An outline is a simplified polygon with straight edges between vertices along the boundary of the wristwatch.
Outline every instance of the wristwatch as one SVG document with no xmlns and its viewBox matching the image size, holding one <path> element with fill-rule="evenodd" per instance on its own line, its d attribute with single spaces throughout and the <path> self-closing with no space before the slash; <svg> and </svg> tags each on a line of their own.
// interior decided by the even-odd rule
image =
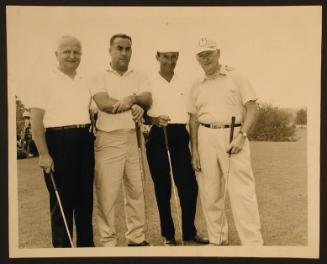
<svg viewBox="0 0 327 264">
<path fill-rule="evenodd" d="M 245 139 L 247 137 L 247 133 L 241 130 L 239 132 Z"/>
</svg>

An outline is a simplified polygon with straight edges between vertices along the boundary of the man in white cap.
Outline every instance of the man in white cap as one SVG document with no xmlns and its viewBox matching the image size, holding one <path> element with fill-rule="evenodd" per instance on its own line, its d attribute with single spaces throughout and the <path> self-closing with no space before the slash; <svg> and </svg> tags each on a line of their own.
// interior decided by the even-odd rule
<svg viewBox="0 0 327 264">
<path fill-rule="evenodd" d="M 90 122 L 89 109 L 91 98 L 90 92 L 83 84 L 83 77 L 76 71 L 81 62 L 82 50 L 81 42 L 73 36 L 64 36 L 59 39 L 55 53 L 58 63 L 56 68 L 41 76 L 35 85 L 29 102 L 32 118 L 32 133 L 39 152 L 39 165 L 44 171 L 45 182 L 49 192 L 51 217 L 52 241 L 54 247 L 70 247 L 70 243 L 49 173 L 53 173 L 64 212 L 70 234 L 73 235 L 73 222 L 75 222 L 77 242 L 77 247 L 94 247 L 92 223 L 93 199 L 94 157 L 94 137 L 90 130 Z"/>
<path fill-rule="evenodd" d="M 194 223 L 196 212 L 196 208 L 198 188 L 195 175 L 191 163 L 191 158 L 189 146 L 189 136 L 186 126 L 188 120 L 188 116 L 185 105 L 185 83 L 174 71 L 179 55 L 179 49 L 173 46 L 173 44 L 167 44 L 157 49 L 156 58 L 160 66 L 159 72 L 154 75 L 151 79 L 153 104 L 147 114 L 152 125 L 149 135 L 149 139 L 146 147 L 149 166 L 155 189 L 156 198 L 160 215 L 161 233 L 164 239 L 164 245 L 169 246 L 173 246 L 177 245 L 175 238 L 175 230 L 170 208 L 171 188 L 172 183 L 171 181 L 168 157 L 165 145 L 163 126 L 167 128 L 167 135 L 170 151 L 174 181 L 177 188 L 181 207 L 182 231 L 183 238 L 185 244 L 207 244 L 208 240 L 201 238 L 197 233 Z"/>
<path fill-rule="evenodd" d="M 201 38 L 198 43 L 196 55 L 198 61 L 204 71 L 205 76 L 195 82 L 191 88 L 188 99 L 188 110 L 190 114 L 190 127 L 192 151 L 192 166 L 198 173 L 199 192 L 207 224 L 210 244 L 215 245 L 228 245 L 228 227 L 224 210 L 224 185 L 229 174 L 228 191 L 234 220 L 242 245 L 261 246 L 263 242 L 261 232 L 260 221 L 255 190 L 255 181 L 251 167 L 250 150 L 247 134 L 255 122 L 258 113 L 257 98 L 251 85 L 245 78 L 219 63 L 220 51 L 217 47 L 216 42 L 206 38 Z M 234 138 L 229 145 L 230 126 L 232 116 L 236 117 Z M 230 161 L 228 153 L 231 153 Z"/>
<path fill-rule="evenodd" d="M 111 37 L 109 51 L 111 58 L 108 68 L 94 76 L 89 85 L 93 98 L 99 109 L 96 124 L 95 161 L 95 182 L 97 201 L 97 215 L 96 220 L 100 236 L 100 242 L 102 247 L 112 247 L 117 245 L 117 235 L 115 227 L 115 207 L 119 192 L 123 191 L 124 196 L 127 231 L 125 235 L 129 246 L 150 246 L 145 237 L 145 208 L 142 182 L 138 152 L 135 123 L 141 120 L 144 112 L 143 108 L 148 109 L 151 104 L 151 94 L 148 79 L 145 74 L 129 67 L 132 51 L 132 38 L 125 34 L 116 34 Z"/>
</svg>

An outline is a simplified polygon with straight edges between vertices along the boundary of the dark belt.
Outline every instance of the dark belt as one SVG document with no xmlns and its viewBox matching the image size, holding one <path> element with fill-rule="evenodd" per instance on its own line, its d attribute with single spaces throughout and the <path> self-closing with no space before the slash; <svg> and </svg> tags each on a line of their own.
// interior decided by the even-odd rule
<svg viewBox="0 0 327 264">
<path fill-rule="evenodd" d="M 91 124 L 79 124 L 75 125 L 64 126 L 58 127 L 51 127 L 45 129 L 48 131 L 55 131 L 64 130 L 73 129 L 86 128 L 90 128 Z"/>
<path fill-rule="evenodd" d="M 212 123 L 210 124 L 199 123 L 203 126 L 208 128 L 217 129 L 225 128 L 229 128 L 232 126 L 230 125 L 225 125 Z M 234 127 L 239 127 L 241 126 L 240 122 L 239 124 L 234 124 Z"/>
</svg>

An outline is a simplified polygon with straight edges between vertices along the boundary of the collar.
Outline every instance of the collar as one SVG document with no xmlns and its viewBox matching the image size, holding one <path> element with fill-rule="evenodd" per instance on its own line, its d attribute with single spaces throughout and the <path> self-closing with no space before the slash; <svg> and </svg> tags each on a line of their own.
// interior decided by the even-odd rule
<svg viewBox="0 0 327 264">
<path fill-rule="evenodd" d="M 81 80 L 82 78 L 83 77 L 79 74 L 80 73 L 76 71 L 76 76 L 75 74 L 74 79 L 70 78 L 68 75 L 61 71 L 57 68 L 54 68 L 53 73 L 54 71 L 54 75 L 55 74 L 61 78 L 68 78 L 68 79 L 73 81 L 77 80 Z"/>
<path fill-rule="evenodd" d="M 171 83 L 175 82 L 176 80 L 177 78 L 178 80 L 178 73 L 177 75 L 175 71 L 172 78 L 170 81 L 171 82 L 169 82 L 164 78 L 160 75 L 159 71 L 158 70 L 156 77 L 157 75 L 157 78 L 167 83 Z"/>
<path fill-rule="evenodd" d="M 219 71 L 213 75 L 209 76 L 205 75 L 202 80 L 202 82 L 205 82 L 207 80 L 211 80 L 216 79 L 220 76 L 227 76 L 229 74 L 228 70 L 228 66 L 226 65 L 220 65 Z"/>
<path fill-rule="evenodd" d="M 128 70 L 122 75 L 120 75 L 117 71 L 112 68 L 111 63 L 110 63 L 107 68 L 106 71 L 109 72 L 110 72 L 122 77 L 125 76 L 130 73 L 134 71 L 134 69 L 132 68 L 128 68 Z"/>
</svg>

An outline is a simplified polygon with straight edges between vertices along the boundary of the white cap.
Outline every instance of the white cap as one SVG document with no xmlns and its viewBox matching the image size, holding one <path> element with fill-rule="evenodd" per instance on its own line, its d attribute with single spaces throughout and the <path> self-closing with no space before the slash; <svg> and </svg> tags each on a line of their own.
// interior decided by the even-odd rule
<svg viewBox="0 0 327 264">
<path fill-rule="evenodd" d="M 203 37 L 199 39 L 196 48 L 196 54 L 198 54 L 204 51 L 214 51 L 218 49 L 217 45 L 215 41 L 211 39 Z"/>
<path fill-rule="evenodd" d="M 172 52 L 180 52 L 180 44 L 175 41 L 169 40 L 163 40 L 157 43 L 156 51 L 161 53 Z"/>
<path fill-rule="evenodd" d="M 27 111 L 26 110 L 23 114 L 23 117 L 31 117 L 30 113 Z"/>
</svg>

